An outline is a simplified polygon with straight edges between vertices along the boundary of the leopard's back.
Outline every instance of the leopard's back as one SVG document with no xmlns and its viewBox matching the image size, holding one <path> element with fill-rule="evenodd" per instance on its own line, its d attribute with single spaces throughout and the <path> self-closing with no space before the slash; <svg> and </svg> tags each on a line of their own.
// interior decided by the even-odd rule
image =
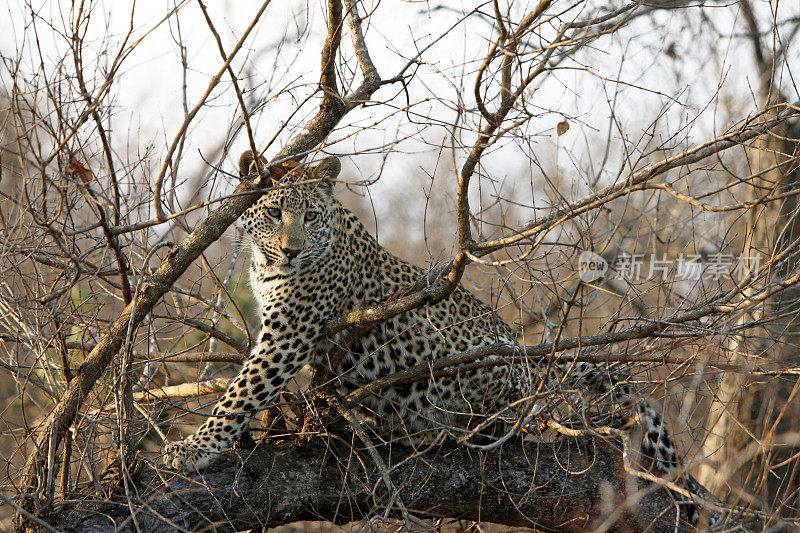
<svg viewBox="0 0 800 533">
<path fill-rule="evenodd" d="M 352 345 L 340 368 L 340 382 L 345 390 L 353 390 L 359 386 L 424 363 L 464 353 L 474 348 L 499 343 L 514 344 L 514 330 L 491 309 L 466 290 L 459 286 L 452 294 L 439 303 L 423 306 L 392 318 L 378 325 Z M 505 365 L 470 371 L 456 375 L 412 382 L 388 389 L 367 399 L 365 403 L 376 417 L 412 432 L 434 430 L 443 425 L 466 426 L 473 415 L 483 415 L 522 396 L 518 374 Z M 428 272 L 399 258 L 378 244 L 356 217 L 343 209 L 343 241 L 357 259 L 357 276 L 352 281 L 352 308 L 377 303 L 426 279 Z"/>
</svg>

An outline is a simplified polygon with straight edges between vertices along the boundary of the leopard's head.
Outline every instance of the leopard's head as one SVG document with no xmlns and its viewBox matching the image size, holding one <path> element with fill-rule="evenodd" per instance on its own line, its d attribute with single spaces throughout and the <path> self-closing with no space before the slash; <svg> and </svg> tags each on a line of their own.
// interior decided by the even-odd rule
<svg viewBox="0 0 800 533">
<path fill-rule="evenodd" d="M 275 189 L 267 192 L 250 208 L 243 215 L 241 220 L 244 228 L 252 239 L 253 259 L 255 265 L 282 275 L 289 275 L 318 260 L 326 254 L 334 232 L 339 222 L 337 208 L 338 203 L 333 197 L 334 181 L 340 172 L 341 164 L 337 158 L 331 157 L 322 161 L 318 166 L 311 169 L 296 168 L 274 183 Z M 247 151 L 240 159 L 240 173 L 247 176 L 253 172 L 253 158 Z"/>
</svg>

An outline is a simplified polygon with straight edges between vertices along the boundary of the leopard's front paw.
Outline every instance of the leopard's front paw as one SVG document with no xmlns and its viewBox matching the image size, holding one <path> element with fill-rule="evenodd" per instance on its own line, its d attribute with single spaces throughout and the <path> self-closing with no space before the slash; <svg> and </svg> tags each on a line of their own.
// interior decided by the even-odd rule
<svg viewBox="0 0 800 533">
<path fill-rule="evenodd" d="M 167 443 L 164 448 L 163 457 L 163 464 L 169 468 L 181 471 L 190 471 L 202 469 L 214 462 L 219 456 L 219 452 L 214 450 L 203 447 L 192 441 L 192 436 L 182 441 Z"/>
</svg>

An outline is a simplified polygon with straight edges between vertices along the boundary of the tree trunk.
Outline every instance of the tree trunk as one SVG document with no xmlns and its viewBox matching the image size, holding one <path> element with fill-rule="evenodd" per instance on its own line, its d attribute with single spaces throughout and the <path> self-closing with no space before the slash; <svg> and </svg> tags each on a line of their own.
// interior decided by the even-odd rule
<svg viewBox="0 0 800 533">
<path fill-rule="evenodd" d="M 685 522 L 675 524 L 677 509 L 670 492 L 625 473 L 618 439 L 565 438 L 553 443 L 513 441 L 493 451 L 480 451 L 448 443 L 409 459 L 412 450 L 403 446 L 382 447 L 377 450 L 390 471 L 397 494 L 391 499 L 377 467 L 363 448 L 336 438 L 326 439 L 317 438 L 307 443 L 262 444 L 255 449 L 228 454 L 220 463 L 199 475 L 166 477 L 150 470 L 136 477 L 138 500 L 131 503 L 136 512 L 132 519 L 123 489 L 117 490 L 112 502 L 71 502 L 44 519 L 61 531 L 136 531 L 135 519 L 141 531 L 174 531 L 208 529 L 218 531 L 257 530 L 303 520 L 325 520 L 340 524 L 377 516 L 399 516 L 401 504 L 417 518 L 446 517 L 557 531 L 632 531 L 671 532 L 691 529 Z"/>
</svg>

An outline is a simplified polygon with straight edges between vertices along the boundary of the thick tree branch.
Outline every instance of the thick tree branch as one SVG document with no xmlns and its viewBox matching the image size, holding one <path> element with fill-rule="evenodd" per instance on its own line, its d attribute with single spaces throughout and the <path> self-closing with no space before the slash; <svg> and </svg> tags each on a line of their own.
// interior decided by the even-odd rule
<svg viewBox="0 0 800 533">
<path fill-rule="evenodd" d="M 688 524 L 676 523 L 677 507 L 668 491 L 626 474 L 619 441 L 584 438 L 565 438 L 554 443 L 512 442 L 492 452 L 479 452 L 451 444 L 437 447 L 410 459 L 411 449 L 395 446 L 391 451 L 384 447 L 376 450 L 390 471 L 392 482 L 409 511 L 420 517 L 444 517 L 539 528 L 544 531 L 592 531 L 610 519 L 611 530 L 663 532 L 690 531 Z M 379 470 L 367 452 L 340 439 L 316 440 L 303 444 L 265 445 L 239 455 L 230 454 L 215 468 L 195 477 L 162 479 L 152 472 L 142 476 L 139 485 L 140 502 L 135 520 L 142 531 L 176 531 L 202 529 L 213 523 L 221 531 L 267 528 L 302 520 L 325 520 L 342 523 L 383 515 L 389 498 Z M 62 531 L 137 530 L 125 506 L 97 502 L 63 508 L 47 521 Z M 388 514 L 399 516 L 396 507 Z"/>
</svg>

